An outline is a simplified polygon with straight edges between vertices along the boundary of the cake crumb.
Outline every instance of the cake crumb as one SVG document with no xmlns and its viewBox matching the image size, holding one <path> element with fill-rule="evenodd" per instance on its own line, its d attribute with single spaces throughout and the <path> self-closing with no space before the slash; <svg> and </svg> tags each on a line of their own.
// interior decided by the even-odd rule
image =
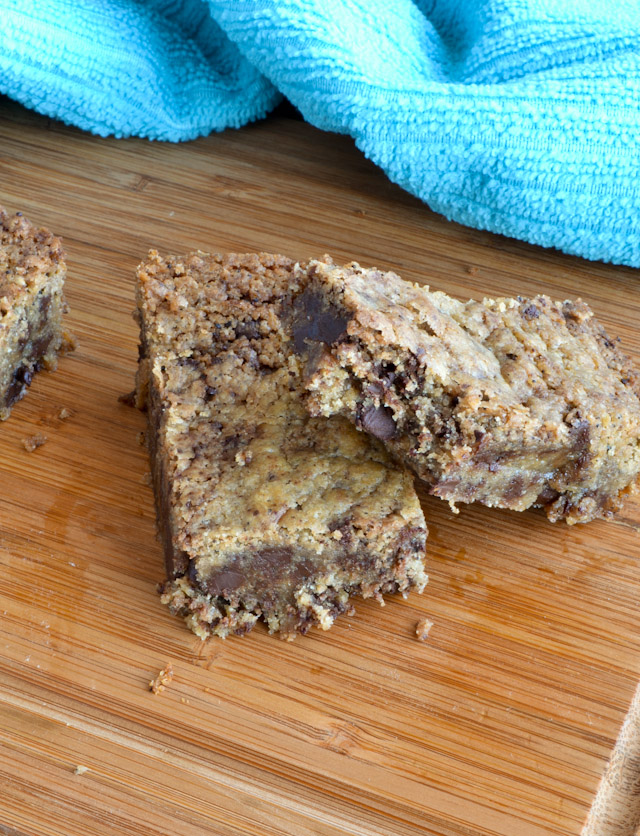
<svg viewBox="0 0 640 836">
<path fill-rule="evenodd" d="M 43 445 L 47 442 L 47 437 L 41 433 L 37 433 L 33 435 L 22 439 L 22 445 L 27 452 L 31 453 Z"/>
<path fill-rule="evenodd" d="M 433 626 L 433 622 L 427 618 L 422 618 L 416 623 L 415 632 L 418 640 L 422 641 L 426 641 L 430 631 Z"/>
<path fill-rule="evenodd" d="M 63 333 L 63 338 L 60 350 L 62 354 L 66 353 L 70 353 L 76 350 L 78 345 L 77 337 L 73 334 L 65 330 Z M 64 311 L 67 312 L 68 309 Z"/>
<path fill-rule="evenodd" d="M 156 677 L 149 682 L 149 690 L 157 695 L 163 692 L 166 686 L 170 684 L 173 678 L 173 668 L 171 663 L 167 663 L 164 668 L 160 671 Z"/>
<path fill-rule="evenodd" d="M 152 483 L 152 475 L 150 471 L 146 471 L 141 478 L 142 485 L 143 484 L 149 487 Z"/>
<path fill-rule="evenodd" d="M 74 411 L 66 407 L 56 407 L 55 409 L 41 416 L 38 420 L 38 424 L 51 427 L 58 428 L 62 422 L 74 415 Z"/>
<path fill-rule="evenodd" d="M 146 434 L 144 431 L 140 431 L 137 435 L 137 441 L 139 446 L 145 446 L 146 444 Z"/>
<path fill-rule="evenodd" d="M 467 274 L 472 275 L 476 275 L 478 272 L 478 267 L 473 265 L 467 265 L 466 270 Z"/>
<path fill-rule="evenodd" d="M 88 772 L 88 767 L 83 765 L 77 765 L 74 770 L 74 774 L 78 775 L 82 775 Z"/>
<path fill-rule="evenodd" d="M 244 450 L 237 453 L 235 457 L 236 463 L 241 466 L 249 465 L 251 462 L 253 457 L 252 452 L 247 450 Z"/>
</svg>

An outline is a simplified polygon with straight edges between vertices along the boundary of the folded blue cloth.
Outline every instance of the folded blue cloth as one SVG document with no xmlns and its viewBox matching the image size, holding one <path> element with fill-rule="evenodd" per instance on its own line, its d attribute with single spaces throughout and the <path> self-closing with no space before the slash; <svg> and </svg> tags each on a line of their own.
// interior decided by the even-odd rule
<svg viewBox="0 0 640 836">
<path fill-rule="evenodd" d="M 323 129 L 352 135 L 360 149 L 394 180 L 451 220 L 590 258 L 640 267 L 640 6 L 637 0 L 305 0 L 7 0 L 0 0 L 0 91 L 44 113 L 102 135 L 136 135 L 178 142 L 263 117 L 285 94 L 310 122 Z"/>
</svg>

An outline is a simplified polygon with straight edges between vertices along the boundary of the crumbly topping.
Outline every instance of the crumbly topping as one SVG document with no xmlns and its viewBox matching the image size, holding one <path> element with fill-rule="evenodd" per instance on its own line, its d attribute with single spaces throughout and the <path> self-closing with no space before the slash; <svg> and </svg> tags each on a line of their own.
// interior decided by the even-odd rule
<svg viewBox="0 0 640 836">
<path fill-rule="evenodd" d="M 20 212 L 11 216 L 0 206 L 0 317 L 22 295 L 32 288 L 40 287 L 47 275 L 56 270 L 58 266 L 64 259 L 64 253 L 61 241 L 47 230 L 34 227 Z"/>
</svg>

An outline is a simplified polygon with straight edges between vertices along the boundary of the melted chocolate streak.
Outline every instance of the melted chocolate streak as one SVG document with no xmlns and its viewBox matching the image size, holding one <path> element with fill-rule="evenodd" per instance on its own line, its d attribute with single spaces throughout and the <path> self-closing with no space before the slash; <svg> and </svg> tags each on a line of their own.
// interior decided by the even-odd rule
<svg viewBox="0 0 640 836">
<path fill-rule="evenodd" d="M 327 304 L 323 298 L 311 289 L 307 289 L 299 296 L 294 305 L 293 324 L 294 347 L 299 354 L 308 350 L 310 343 L 317 342 L 332 344 L 345 333 L 350 317 L 348 313 L 331 304 Z"/>
<path fill-rule="evenodd" d="M 10 383 L 5 393 L 4 406 L 10 407 L 23 396 L 32 381 L 34 375 L 42 366 L 42 359 L 46 353 L 54 335 L 50 333 L 40 336 L 32 342 L 31 347 L 27 355 L 22 357 L 21 363 L 15 369 Z M 29 321 L 27 333 L 18 342 L 18 348 L 21 352 L 36 332 L 44 327 L 51 300 L 51 295 L 47 294 L 41 296 L 38 306 L 39 312 L 39 318 L 36 325 Z"/>
<path fill-rule="evenodd" d="M 31 384 L 34 374 L 40 370 L 42 366 L 42 360 L 54 335 L 50 334 L 40 338 L 32 343 L 32 348 L 28 355 L 16 369 L 13 374 L 11 382 L 7 388 L 5 396 L 5 406 L 10 407 L 23 396 L 27 389 Z"/>
</svg>

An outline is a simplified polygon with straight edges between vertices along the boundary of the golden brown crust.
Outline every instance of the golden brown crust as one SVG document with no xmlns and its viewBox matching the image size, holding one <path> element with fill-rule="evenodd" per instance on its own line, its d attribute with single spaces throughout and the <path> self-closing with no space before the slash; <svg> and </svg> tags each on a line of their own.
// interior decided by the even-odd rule
<svg viewBox="0 0 640 836">
<path fill-rule="evenodd" d="M 21 213 L 10 215 L 0 206 L 0 298 L 11 300 L 27 292 L 25 289 L 42 283 L 47 275 L 52 273 L 64 260 L 64 252 L 61 240 L 46 229 L 36 227 Z"/>
</svg>

